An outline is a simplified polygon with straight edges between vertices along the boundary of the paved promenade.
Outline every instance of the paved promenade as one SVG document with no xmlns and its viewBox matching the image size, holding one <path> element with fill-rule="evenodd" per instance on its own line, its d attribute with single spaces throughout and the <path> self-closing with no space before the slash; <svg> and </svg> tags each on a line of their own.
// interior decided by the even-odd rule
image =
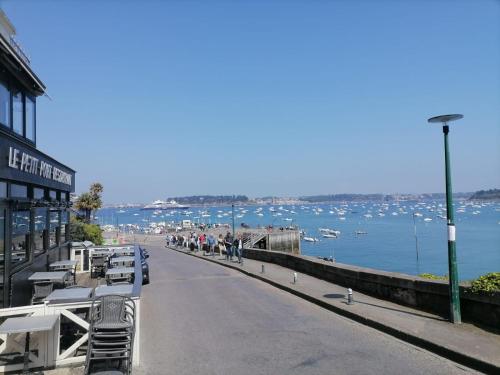
<svg viewBox="0 0 500 375">
<path fill-rule="evenodd" d="M 141 366 L 133 371 L 138 374 L 287 374 L 462 374 L 475 372 L 462 366 L 363 325 L 352 321 L 235 270 L 165 248 L 163 243 L 152 244 L 150 240 L 146 246 L 150 253 L 151 284 L 143 289 L 142 300 Z M 342 303 L 342 291 L 338 291 L 331 284 L 322 286 L 318 291 L 336 303 Z M 260 272 L 260 263 L 246 260 L 242 268 Z M 312 287 L 304 275 L 299 275 L 299 284 L 293 287 Z M 266 265 L 266 275 L 278 275 L 278 266 Z M 281 282 L 290 284 L 292 272 L 284 269 Z M 354 306 L 361 309 L 363 305 L 360 301 Z"/>
</svg>

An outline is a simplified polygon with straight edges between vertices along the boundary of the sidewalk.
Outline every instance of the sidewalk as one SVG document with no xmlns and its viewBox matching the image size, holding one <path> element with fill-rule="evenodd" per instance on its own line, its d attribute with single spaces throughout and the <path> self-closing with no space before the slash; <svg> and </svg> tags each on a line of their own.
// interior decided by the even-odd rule
<svg viewBox="0 0 500 375">
<path fill-rule="evenodd" d="M 182 248 L 169 247 L 173 250 L 238 270 L 252 277 L 259 279 L 339 314 L 369 326 L 464 365 L 486 373 L 500 373 L 500 335 L 489 332 L 470 324 L 453 325 L 439 316 L 387 301 L 368 296 L 354 291 L 354 304 L 347 305 L 347 293 L 346 288 L 297 272 L 297 284 L 293 283 L 293 270 L 269 263 L 248 259 L 244 259 L 243 265 L 227 261 L 222 257 L 218 255 L 214 257 L 206 256 L 201 252 L 191 253 Z M 261 273 L 263 264 L 266 272 Z"/>
</svg>

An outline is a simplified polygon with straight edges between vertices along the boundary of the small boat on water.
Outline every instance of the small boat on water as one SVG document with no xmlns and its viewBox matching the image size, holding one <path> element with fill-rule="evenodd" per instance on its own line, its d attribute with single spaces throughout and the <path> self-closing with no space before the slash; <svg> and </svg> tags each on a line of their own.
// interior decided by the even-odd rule
<svg viewBox="0 0 500 375">
<path fill-rule="evenodd" d="M 337 237 L 337 235 L 333 234 L 323 234 L 322 237 L 325 238 L 336 239 Z"/>
<path fill-rule="evenodd" d="M 424 218 L 424 221 L 427 222 L 431 222 L 432 220 L 432 218 Z"/>
<path fill-rule="evenodd" d="M 358 230 L 354 233 L 357 235 L 365 235 L 369 233 L 366 231 Z"/>
<path fill-rule="evenodd" d="M 303 240 L 307 242 L 318 242 L 319 240 L 317 238 L 307 237 L 303 237 Z"/>
</svg>

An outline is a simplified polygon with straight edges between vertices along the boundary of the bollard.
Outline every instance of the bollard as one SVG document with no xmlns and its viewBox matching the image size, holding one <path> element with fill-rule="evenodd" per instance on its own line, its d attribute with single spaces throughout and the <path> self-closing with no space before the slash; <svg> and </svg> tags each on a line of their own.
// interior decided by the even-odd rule
<svg viewBox="0 0 500 375">
<path fill-rule="evenodd" d="M 294 272 L 293 277 L 293 283 L 296 284 L 297 282 L 297 274 L 298 273 Z"/>
<path fill-rule="evenodd" d="M 353 292 L 351 288 L 349 288 L 347 289 L 348 295 L 348 300 L 347 304 L 350 305 L 354 304 L 353 297 Z"/>
<path fill-rule="evenodd" d="M 262 266 L 261 273 L 264 274 L 265 272 L 265 267 L 263 263 Z"/>
</svg>

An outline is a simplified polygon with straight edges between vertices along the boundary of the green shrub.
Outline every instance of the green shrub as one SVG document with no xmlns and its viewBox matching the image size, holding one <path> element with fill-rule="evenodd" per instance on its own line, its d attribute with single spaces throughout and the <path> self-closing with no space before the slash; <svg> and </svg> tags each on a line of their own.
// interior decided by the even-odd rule
<svg viewBox="0 0 500 375">
<path fill-rule="evenodd" d="M 430 273 L 424 273 L 417 275 L 420 277 L 433 280 L 448 280 L 448 276 L 447 275 L 443 276 L 439 275 L 435 275 Z"/>
<path fill-rule="evenodd" d="M 471 288 L 474 293 L 489 292 L 500 292 L 500 272 L 492 272 L 494 273 L 489 273 L 478 278 L 471 283 Z"/>
<path fill-rule="evenodd" d="M 70 230 L 71 236 L 71 241 L 90 241 L 97 245 L 102 245 L 104 241 L 102 235 L 102 231 L 99 225 L 93 224 L 87 224 L 75 218 L 71 218 Z"/>
</svg>

